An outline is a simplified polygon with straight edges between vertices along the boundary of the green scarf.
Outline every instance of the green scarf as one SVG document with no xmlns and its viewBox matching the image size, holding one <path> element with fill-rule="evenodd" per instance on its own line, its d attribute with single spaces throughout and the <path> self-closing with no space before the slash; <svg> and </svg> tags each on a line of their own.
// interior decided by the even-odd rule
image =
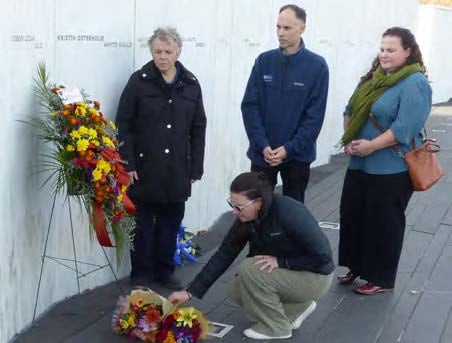
<svg viewBox="0 0 452 343">
<path fill-rule="evenodd" d="M 422 69 L 419 63 L 413 63 L 415 64 L 408 65 L 391 74 L 386 75 L 380 65 L 374 72 L 371 79 L 365 82 L 358 87 L 350 98 L 348 105 L 348 115 L 350 116 L 350 120 L 346 129 L 341 139 L 340 144 L 344 146 L 350 142 L 360 131 L 367 119 L 372 105 L 382 94 L 386 89 L 392 86 L 401 80 L 416 72 L 422 72 Z"/>
</svg>

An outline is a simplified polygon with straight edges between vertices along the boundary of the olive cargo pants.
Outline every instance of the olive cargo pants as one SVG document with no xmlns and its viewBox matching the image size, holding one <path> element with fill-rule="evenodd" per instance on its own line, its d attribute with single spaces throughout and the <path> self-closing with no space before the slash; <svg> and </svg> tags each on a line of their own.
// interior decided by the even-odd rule
<svg viewBox="0 0 452 343">
<path fill-rule="evenodd" d="M 262 334 L 275 337 L 289 334 L 292 329 L 291 323 L 302 313 L 306 310 L 313 300 L 318 300 L 327 292 L 331 284 L 333 273 L 329 275 L 323 275 L 305 271 L 294 271 L 281 268 L 274 269 L 271 274 L 259 271 L 260 266 L 254 265 L 254 258 L 247 258 L 241 263 L 239 274 L 228 286 L 228 294 L 234 301 L 243 307 L 249 320 L 254 323 L 252 329 Z"/>
</svg>

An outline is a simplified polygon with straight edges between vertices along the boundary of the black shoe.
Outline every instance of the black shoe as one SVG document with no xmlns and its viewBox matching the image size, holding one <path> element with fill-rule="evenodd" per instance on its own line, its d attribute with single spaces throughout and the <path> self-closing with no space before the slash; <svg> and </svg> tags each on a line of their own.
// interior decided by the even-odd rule
<svg viewBox="0 0 452 343">
<path fill-rule="evenodd" d="M 163 287 L 174 290 L 180 290 L 184 287 L 183 286 L 180 280 L 173 275 L 172 274 L 168 275 L 164 275 L 157 278 L 155 280 L 156 283 Z"/>
</svg>

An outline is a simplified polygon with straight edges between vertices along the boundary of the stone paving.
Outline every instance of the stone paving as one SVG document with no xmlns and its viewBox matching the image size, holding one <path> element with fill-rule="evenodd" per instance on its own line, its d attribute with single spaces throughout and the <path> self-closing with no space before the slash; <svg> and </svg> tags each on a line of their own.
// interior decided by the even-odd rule
<svg viewBox="0 0 452 343">
<path fill-rule="evenodd" d="M 438 155 L 447 174 L 436 186 L 425 192 L 415 193 L 407 210 L 407 224 L 404 246 L 400 262 L 396 287 L 394 292 L 365 297 L 355 294 L 350 286 L 342 286 L 334 282 L 328 294 L 319 302 L 316 310 L 286 342 L 349 343 L 452 343 L 452 179 L 449 174 L 452 170 L 452 107 L 441 106 L 434 108 L 427 129 L 429 136 L 436 138 L 443 149 Z M 15 338 L 14 342 L 63 342 L 67 343 L 90 342 L 103 342 L 124 343 L 132 340 L 114 334 L 111 330 L 111 312 L 120 293 L 117 284 L 113 283 L 76 296 L 55 306 L 27 330 Z M 340 155 L 332 158 L 330 164 L 313 169 L 306 200 L 307 205 L 319 221 L 339 222 L 339 201 L 347 159 Z M 221 339 L 210 339 L 209 342 L 252 342 L 241 334 L 249 324 L 242 310 L 226 297 L 226 286 L 235 274 L 239 263 L 246 253 L 245 250 L 231 267 L 214 285 L 202 300 L 192 299 L 189 304 L 202 310 L 210 320 L 232 325 L 234 329 Z M 209 233 L 199 238 L 204 254 L 198 264 L 190 264 L 178 269 L 178 276 L 185 282 L 189 282 L 213 253 L 233 219 L 230 214 L 223 214 Z M 326 233 L 337 257 L 338 230 L 326 229 Z M 132 287 L 128 280 L 121 280 L 121 285 L 127 293 Z M 166 296 L 171 291 L 150 285 L 158 292 Z M 344 272 L 343 268 L 337 267 L 336 274 Z"/>
</svg>

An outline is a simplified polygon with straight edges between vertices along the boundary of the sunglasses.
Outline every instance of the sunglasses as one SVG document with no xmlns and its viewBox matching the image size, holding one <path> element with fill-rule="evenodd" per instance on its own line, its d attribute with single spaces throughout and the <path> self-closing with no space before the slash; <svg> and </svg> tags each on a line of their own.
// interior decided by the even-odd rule
<svg viewBox="0 0 452 343">
<path fill-rule="evenodd" d="M 235 209 L 240 212 L 242 212 L 245 208 L 249 206 L 257 200 L 255 199 L 251 200 L 248 202 L 242 205 L 238 205 L 233 203 L 232 202 L 230 198 L 229 199 L 228 197 L 227 202 L 231 208 Z"/>
</svg>

